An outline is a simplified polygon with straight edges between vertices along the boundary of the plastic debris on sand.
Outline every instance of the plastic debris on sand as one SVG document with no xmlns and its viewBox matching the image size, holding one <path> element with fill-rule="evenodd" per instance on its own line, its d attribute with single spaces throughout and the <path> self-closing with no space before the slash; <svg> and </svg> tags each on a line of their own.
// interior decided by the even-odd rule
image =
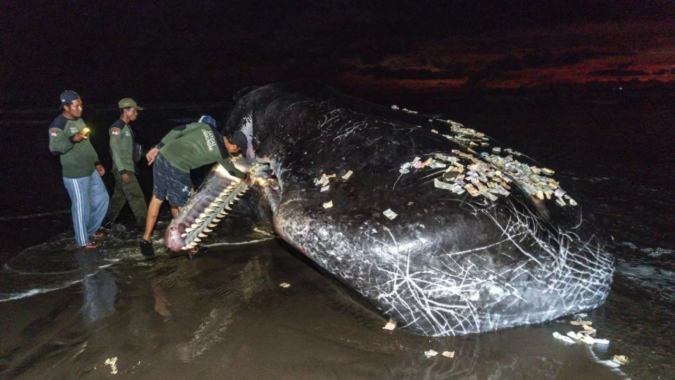
<svg viewBox="0 0 675 380">
<path fill-rule="evenodd" d="M 392 220 L 398 216 L 398 214 L 397 214 L 390 209 L 388 209 L 383 212 L 383 213 L 385 216 Z"/>
<path fill-rule="evenodd" d="M 395 320 L 391 319 L 390 319 L 382 329 L 387 330 L 393 331 L 396 327 L 397 322 Z"/>
<path fill-rule="evenodd" d="M 427 358 L 430 358 L 435 356 L 439 353 L 437 351 L 431 350 L 427 350 L 429 351 L 425 351 L 424 353 Z"/>
</svg>

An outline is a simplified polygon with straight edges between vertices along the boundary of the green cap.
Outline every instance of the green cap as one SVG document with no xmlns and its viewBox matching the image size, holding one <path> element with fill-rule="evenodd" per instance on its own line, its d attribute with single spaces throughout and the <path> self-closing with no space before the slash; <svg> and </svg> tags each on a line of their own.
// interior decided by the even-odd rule
<svg viewBox="0 0 675 380">
<path fill-rule="evenodd" d="M 138 106 L 136 102 L 133 99 L 129 98 L 123 98 L 118 102 L 119 108 L 135 108 L 140 111 L 141 110 L 143 110 L 143 108 Z"/>
</svg>

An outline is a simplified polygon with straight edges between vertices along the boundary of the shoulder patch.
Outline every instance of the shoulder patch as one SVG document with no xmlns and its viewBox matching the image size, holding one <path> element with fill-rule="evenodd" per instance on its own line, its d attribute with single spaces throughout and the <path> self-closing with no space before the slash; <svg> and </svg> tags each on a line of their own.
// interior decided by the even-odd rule
<svg viewBox="0 0 675 380">
<path fill-rule="evenodd" d="M 56 130 L 50 130 L 50 136 L 55 137 L 59 134 L 58 133 Z"/>
<path fill-rule="evenodd" d="M 119 135 L 121 131 L 120 130 L 119 128 L 112 128 L 112 131 L 111 131 L 113 135 Z"/>
</svg>

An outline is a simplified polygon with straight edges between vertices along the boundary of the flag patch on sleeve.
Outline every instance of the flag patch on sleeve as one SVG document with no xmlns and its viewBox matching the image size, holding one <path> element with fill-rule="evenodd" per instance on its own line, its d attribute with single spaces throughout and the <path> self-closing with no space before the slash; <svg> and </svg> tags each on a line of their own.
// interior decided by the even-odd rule
<svg viewBox="0 0 675 380">
<path fill-rule="evenodd" d="M 50 131 L 50 135 L 53 137 L 56 137 L 57 135 L 57 131 Z"/>
<path fill-rule="evenodd" d="M 121 129 L 115 128 L 112 129 L 112 134 L 117 135 L 119 135 L 121 131 L 119 130 Z"/>
</svg>

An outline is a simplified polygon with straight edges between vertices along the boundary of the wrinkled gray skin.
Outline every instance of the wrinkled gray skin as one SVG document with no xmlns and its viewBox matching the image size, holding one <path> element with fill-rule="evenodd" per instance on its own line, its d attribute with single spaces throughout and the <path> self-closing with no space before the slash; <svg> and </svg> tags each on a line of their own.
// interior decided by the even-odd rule
<svg viewBox="0 0 675 380">
<path fill-rule="evenodd" d="M 422 335 L 461 335 L 541 322 L 599 306 L 609 294 L 614 268 L 614 257 L 607 252 L 606 240 L 582 206 L 560 207 L 552 200 L 539 201 L 514 185 L 509 196 L 500 196 L 496 202 L 435 188 L 433 180 L 442 176 L 444 169 L 418 169 L 401 176 L 398 168 L 418 155 L 424 159 L 437 153 L 452 155 L 451 150 L 468 151 L 441 134 L 453 135 L 446 123 L 428 116 L 408 114 L 349 97 L 321 85 L 304 81 L 267 85 L 246 93 L 237 103 L 224 128 L 226 136 L 240 130 L 250 138 L 246 156 L 234 161 L 239 170 L 248 171 L 256 165 L 267 164 L 272 170 L 263 201 L 271 201 L 274 227 L 278 235 L 373 304 L 385 316 L 395 319 L 400 327 Z M 190 225 L 219 191 L 234 180 L 213 173 L 167 233 L 167 241 L 176 240 L 170 247 L 176 250 L 186 243 L 180 239 L 181 226 Z M 324 174 L 336 174 L 325 193 L 313 182 Z M 389 208 L 399 215 L 392 221 L 382 213 Z M 354 173 L 348 180 L 340 178 L 350 170 Z M 322 207 L 331 200 L 333 208 Z"/>
</svg>

